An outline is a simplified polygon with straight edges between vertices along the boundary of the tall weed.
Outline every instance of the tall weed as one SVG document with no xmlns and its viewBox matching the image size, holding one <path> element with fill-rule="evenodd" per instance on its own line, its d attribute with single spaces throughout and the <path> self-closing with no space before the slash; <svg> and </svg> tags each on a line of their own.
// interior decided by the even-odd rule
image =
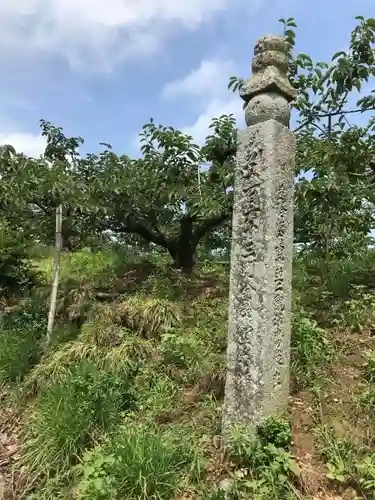
<svg viewBox="0 0 375 500">
<path fill-rule="evenodd" d="M 38 360 L 41 353 L 41 344 L 46 328 L 46 321 L 47 315 L 45 297 L 34 294 L 24 301 L 18 306 L 2 314 L 0 320 L 0 382 L 14 382 L 23 378 Z"/>
<path fill-rule="evenodd" d="M 358 297 L 358 289 L 362 289 L 362 293 L 372 293 L 375 289 L 375 281 L 373 271 L 375 267 L 375 248 L 365 248 L 354 256 L 339 258 L 332 256 L 326 258 L 316 255 L 311 251 L 296 257 L 294 263 L 293 281 L 294 289 L 300 295 L 302 307 L 309 311 L 313 311 L 316 317 L 329 323 L 336 318 L 337 312 L 340 308 L 345 310 L 344 302 Z"/>
<path fill-rule="evenodd" d="M 135 374 L 130 370 L 121 374 L 108 371 L 101 371 L 95 365 L 85 362 L 81 362 L 72 367 L 60 380 L 53 384 L 42 393 L 30 418 L 25 427 L 23 439 L 24 444 L 21 462 L 31 474 L 44 474 L 48 475 L 58 472 L 65 472 L 97 435 L 114 428 L 120 421 L 124 413 L 132 407 L 134 400 L 132 385 Z"/>
<path fill-rule="evenodd" d="M 0 329 L 0 383 L 16 382 L 23 378 L 37 361 L 40 355 L 40 333 L 26 328 L 22 329 Z"/>
<path fill-rule="evenodd" d="M 304 388 L 312 385 L 322 373 L 322 369 L 332 360 L 335 351 L 333 343 L 328 334 L 325 330 L 319 327 L 317 322 L 303 310 L 293 315 L 293 322 L 291 346 L 292 352 L 292 372 L 296 380 L 297 388 Z"/>
<path fill-rule="evenodd" d="M 293 491 L 293 484 L 296 480 L 299 473 L 297 468 L 288 449 L 291 443 L 291 432 L 289 423 L 280 419 L 271 418 L 265 421 L 264 425 L 259 427 L 255 435 L 249 433 L 245 428 L 241 426 L 234 428 L 227 446 L 227 451 L 230 459 L 235 464 L 237 469 L 233 475 L 233 479 L 229 483 L 228 492 L 230 496 L 223 498 L 253 498 L 257 500 L 290 500 L 294 498 Z"/>
<path fill-rule="evenodd" d="M 78 500 L 114 500 L 124 498 L 128 500 L 171 500 L 177 491 L 182 472 L 195 459 L 190 447 L 186 445 L 186 440 L 179 435 L 171 432 L 162 432 L 155 428 L 145 425 L 128 424 L 102 447 L 86 453 L 78 469 L 79 474 L 78 495 Z"/>
</svg>

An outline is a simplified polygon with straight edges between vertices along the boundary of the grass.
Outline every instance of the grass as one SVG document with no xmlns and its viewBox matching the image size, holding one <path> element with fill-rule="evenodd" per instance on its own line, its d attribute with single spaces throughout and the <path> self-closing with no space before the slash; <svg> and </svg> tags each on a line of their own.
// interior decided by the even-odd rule
<svg viewBox="0 0 375 500">
<path fill-rule="evenodd" d="M 53 474 L 66 472 L 69 468 L 79 457 L 97 433 L 105 432 L 113 428 L 120 422 L 123 412 L 130 410 L 135 399 L 132 390 L 132 381 L 135 374 L 125 370 L 121 373 L 112 373 L 107 370 L 101 370 L 91 363 L 83 362 L 75 365 L 73 363 L 60 379 L 51 384 L 41 395 L 36 402 L 34 410 L 26 419 L 24 429 L 22 456 L 21 465 L 32 474 L 37 473 L 47 477 Z"/>
<path fill-rule="evenodd" d="M 315 384 L 326 375 L 327 368 L 332 361 L 336 352 L 332 336 L 325 329 L 321 328 L 311 315 L 301 309 L 293 314 L 293 333 L 291 346 L 292 352 L 292 369 L 296 383 L 296 388 L 299 389 L 310 387 Z"/>
<path fill-rule="evenodd" d="M 154 426 L 135 425 L 131 423 L 124 427 L 114 436 L 100 447 L 86 453 L 79 468 L 78 483 L 77 487 L 78 491 L 77 499 L 84 500 L 99 500 L 105 498 L 126 498 L 130 500 L 146 500 L 150 499 L 167 500 L 173 498 L 179 487 L 183 471 L 191 475 L 195 474 L 196 459 L 195 452 L 184 436 L 177 433 L 168 431 L 162 432 Z"/>
<path fill-rule="evenodd" d="M 225 384 L 225 361 L 228 303 L 228 265 L 209 262 L 202 264 L 195 275 L 189 278 L 168 267 L 165 262 L 152 256 L 146 262 L 140 257 L 109 249 L 102 252 L 81 251 L 63 257 L 56 332 L 53 344 L 47 350 L 43 344 L 48 290 L 42 285 L 38 294 L 12 309 L 2 318 L 0 340 L 0 381 L 7 384 L 7 394 L 17 389 L 18 399 L 7 397 L 5 403 L 20 419 L 11 438 L 4 425 L 0 429 L 1 442 L 9 438 L 19 454 L 10 499 L 49 500 L 121 499 L 138 500 L 237 500 L 251 497 L 257 500 L 332 499 L 338 493 L 344 498 L 374 498 L 375 426 L 373 419 L 375 404 L 375 339 L 372 335 L 374 320 L 373 284 L 370 275 L 375 258 L 372 254 L 350 260 L 323 262 L 314 256 L 297 258 L 295 267 L 292 348 L 292 392 L 290 416 L 263 424 L 256 437 L 247 435 L 245 429 L 237 429 L 227 447 L 223 448 L 220 441 L 222 404 Z M 34 264 L 49 282 L 51 270 L 51 260 L 44 259 Z M 11 483 L 11 470 L 7 464 L 5 478 Z"/>
<path fill-rule="evenodd" d="M 0 383 L 9 382 L 13 382 L 22 379 L 37 360 L 40 352 L 39 345 L 40 336 L 35 332 L 25 329 L 2 329 L 0 332 Z"/>
<path fill-rule="evenodd" d="M 46 302 L 44 297 L 36 294 L 31 296 L 18 306 L 10 307 L 4 311 L 0 318 L 0 383 L 16 382 L 22 380 L 32 367 L 40 359 L 42 339 L 46 328 Z"/>
<path fill-rule="evenodd" d="M 117 321 L 124 323 L 133 331 L 143 337 L 152 337 L 159 336 L 175 326 L 179 325 L 181 321 L 181 312 L 179 306 L 169 300 L 149 297 L 142 297 L 134 296 L 118 304 L 115 312 Z"/>
<path fill-rule="evenodd" d="M 74 281 L 82 283 L 90 281 L 95 281 L 100 284 L 102 280 L 111 277 L 115 278 L 122 272 L 127 270 L 138 261 L 134 254 L 128 254 L 124 252 L 115 252 L 110 249 L 94 252 L 87 248 L 75 253 L 62 253 L 60 267 L 61 279 L 64 281 Z M 52 277 L 53 271 L 53 257 L 34 261 L 34 266 L 45 276 L 45 280 L 49 283 Z"/>
</svg>

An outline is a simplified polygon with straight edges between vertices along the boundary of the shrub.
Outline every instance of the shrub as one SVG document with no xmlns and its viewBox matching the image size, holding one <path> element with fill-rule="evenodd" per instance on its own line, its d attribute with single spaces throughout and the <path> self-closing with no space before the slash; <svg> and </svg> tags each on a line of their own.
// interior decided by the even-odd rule
<svg viewBox="0 0 375 500">
<path fill-rule="evenodd" d="M 241 467 L 240 474 L 235 475 L 235 480 L 229 483 L 230 498 L 253 498 L 259 500 L 288 500 L 292 498 L 293 482 L 299 473 L 290 453 L 285 449 L 290 443 L 290 428 L 289 423 L 274 419 L 270 419 L 258 429 L 255 436 L 248 433 L 246 429 L 240 426 L 234 429 L 227 448 L 229 457 L 237 467 Z M 281 448 L 272 442 L 283 444 Z"/>
<path fill-rule="evenodd" d="M 8 295 L 19 294 L 32 287 L 35 283 L 37 275 L 33 270 L 28 256 L 29 243 L 22 235 L 19 231 L 14 231 L 4 219 L 0 219 L 0 295 Z"/>
<path fill-rule="evenodd" d="M 47 318 L 49 302 L 49 294 L 48 296 L 42 293 L 36 291 L 31 293 L 28 297 L 19 302 L 17 306 L 10 308 L 3 313 L 0 318 L 0 323 L 1 327 L 6 329 L 17 328 L 27 328 L 35 331 L 44 332 L 47 326 Z"/>
<path fill-rule="evenodd" d="M 177 366 L 186 367 L 198 358 L 197 348 L 198 348 L 197 338 L 184 336 L 178 329 L 175 333 L 172 329 L 171 331 L 162 335 L 161 340 L 161 351 L 163 355 L 164 361 L 167 364 L 173 364 Z"/>
<path fill-rule="evenodd" d="M 318 256 L 311 252 L 307 252 L 297 257 L 294 262 L 293 283 L 295 289 L 300 295 L 303 307 L 314 312 L 316 316 L 329 322 L 333 318 L 344 301 L 358 298 L 358 289 L 365 293 L 371 293 L 375 288 L 373 271 L 375 264 L 375 248 L 364 248 L 361 252 L 355 253 L 355 258 L 352 256 L 341 258 L 331 256 L 327 259 Z"/>
<path fill-rule="evenodd" d="M 104 500 L 125 498 L 129 500 L 169 500 L 173 498 L 178 486 L 182 471 L 193 461 L 194 457 L 190 449 L 179 435 L 170 432 L 164 433 L 151 426 L 137 426 L 129 424 L 103 446 L 85 454 L 82 463 L 78 468 L 80 479 L 78 485 L 78 500 Z"/>
<path fill-rule="evenodd" d="M 318 326 L 317 322 L 303 311 L 293 315 L 293 323 L 291 344 L 292 352 L 292 370 L 298 387 L 310 386 L 319 375 L 322 368 L 328 361 L 332 359 L 334 352 L 334 348 L 331 340 L 328 336 L 326 331 Z"/>
<path fill-rule="evenodd" d="M 366 293 L 364 291 L 364 287 L 356 286 L 358 287 L 352 287 L 353 293 L 353 298 L 350 299 L 336 305 L 334 309 L 335 317 L 334 321 L 339 327 L 348 328 L 353 332 L 361 332 L 366 328 L 370 328 L 374 326 L 375 322 L 375 295 Z"/>
<path fill-rule="evenodd" d="M 163 334 L 171 328 L 180 324 L 181 320 L 181 314 L 180 307 L 175 303 L 165 299 L 153 298 L 149 298 L 142 296 L 133 296 L 118 305 L 116 310 L 117 320 L 123 323 L 133 331 L 148 338 L 157 337 Z"/>
<path fill-rule="evenodd" d="M 134 400 L 132 388 L 132 383 L 136 373 L 130 369 L 122 374 L 99 370 L 95 365 L 85 362 L 81 362 L 72 367 L 61 379 L 53 384 L 40 396 L 34 412 L 25 428 L 24 442 L 22 462 L 31 473 L 46 473 L 63 472 L 67 470 L 72 462 L 76 460 L 93 438 L 94 434 L 112 429 L 121 419 L 123 412 L 130 409 Z"/>
<path fill-rule="evenodd" d="M 26 328 L 20 329 L 0 329 L 0 382 L 14 382 L 23 378 L 39 358 L 40 350 L 40 338 L 39 333 Z"/>
<path fill-rule="evenodd" d="M 288 420 L 275 418 L 268 418 L 258 427 L 257 431 L 257 435 L 263 445 L 272 444 L 277 447 L 287 450 L 290 446 L 292 441 L 291 426 L 290 422 Z"/>
<path fill-rule="evenodd" d="M 38 361 L 41 350 L 41 341 L 46 329 L 46 317 L 47 319 L 46 304 L 44 298 L 35 294 L 25 301 L 18 307 L 10 310 L 2 315 L 0 321 L 0 382 L 13 382 L 23 378 L 34 364 Z"/>
</svg>

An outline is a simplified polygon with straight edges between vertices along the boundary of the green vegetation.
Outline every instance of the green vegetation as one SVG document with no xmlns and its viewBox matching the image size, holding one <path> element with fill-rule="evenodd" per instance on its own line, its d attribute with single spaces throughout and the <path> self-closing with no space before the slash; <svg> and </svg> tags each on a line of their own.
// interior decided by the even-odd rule
<svg viewBox="0 0 375 500">
<path fill-rule="evenodd" d="M 280 499 L 309 498 L 315 487 L 309 476 L 313 465 L 320 471 L 319 484 L 327 490 L 354 488 L 365 493 L 373 490 L 373 442 L 375 431 L 372 419 L 375 403 L 373 382 L 375 343 L 370 325 L 353 331 L 351 320 L 344 324 L 350 300 L 361 301 L 361 310 L 367 319 L 373 314 L 372 303 L 365 298 L 373 291 L 363 284 L 350 288 L 347 295 L 335 299 L 335 306 L 323 310 L 320 294 L 328 295 L 328 286 L 318 283 L 319 295 L 311 288 L 295 288 L 292 349 L 293 394 L 290 418 L 265 422 L 254 440 L 242 429 L 236 430 L 227 449 L 222 449 L 220 442 L 221 406 L 224 391 L 228 273 L 228 264 L 203 261 L 192 278 L 167 267 L 156 267 L 148 260 L 135 264 L 132 258 L 132 273 L 122 276 L 123 295 L 110 302 L 87 301 L 87 295 L 75 292 L 85 305 L 76 302 L 71 326 L 64 307 L 58 310 L 55 341 L 48 347 L 43 342 L 45 309 L 40 308 L 41 295 L 30 296 L 22 307 L 8 312 L 3 319 L 2 380 L 9 413 L 4 413 L 4 430 L 16 420 L 17 452 L 19 456 L 13 465 L 16 483 L 29 499 L 168 499 L 173 498 L 210 499 L 265 498 Z M 81 286 L 93 296 L 106 278 L 109 289 L 119 279 L 114 276 L 117 262 L 115 249 L 104 270 L 101 256 L 88 258 L 86 249 L 63 260 L 61 297 L 69 309 L 69 278 L 78 266 L 85 279 Z M 310 255 L 297 255 L 295 283 L 305 283 L 315 277 L 305 269 Z M 23 328 L 19 333 L 24 343 L 8 341 L 21 320 Z M 305 441 L 314 443 L 313 463 L 304 463 L 305 455 L 312 451 Z M 364 250 L 357 263 L 370 262 L 371 250 Z M 316 307 L 325 318 L 322 323 L 313 318 Z M 373 268 L 361 267 L 361 274 L 367 277 Z M 47 270 L 46 259 L 38 261 L 38 268 Z M 176 287 L 174 292 L 170 287 L 171 280 Z"/>
<path fill-rule="evenodd" d="M 49 144 L 42 158 L 27 158 L 6 145 L 1 149 L 0 224 L 0 490 L 5 500 L 238 500 L 242 499 L 275 500 L 322 498 L 375 499 L 375 250 L 369 233 L 374 224 L 374 119 L 364 127 L 347 126 L 345 105 L 350 92 L 375 75 L 374 35 L 375 19 L 360 19 L 350 38 L 350 52 L 336 54 L 331 65 L 315 64 L 303 53 L 293 57 L 289 77 L 299 92 L 295 107 L 304 126 L 296 132 L 298 143 L 296 175 L 311 172 L 310 180 L 299 177 L 296 183 L 295 251 L 293 285 L 293 316 L 290 412 L 282 418 L 266 420 L 253 437 L 238 427 L 225 447 L 221 441 L 221 413 L 224 391 L 229 275 L 229 252 L 235 130 L 232 117 L 221 117 L 213 122 L 212 132 L 203 148 L 193 145 L 192 139 L 175 130 L 148 124 L 143 131 L 143 158 L 135 160 L 115 154 L 108 146 L 102 154 L 79 157 L 80 138 L 66 138 L 60 128 L 41 122 Z M 53 270 L 52 251 L 55 210 L 63 205 L 63 242 L 53 338 L 47 343 L 47 319 Z M 374 92 L 360 98 L 357 109 L 364 112 L 375 107 Z M 293 20 L 283 21 L 287 38 L 294 47 Z M 197 187 L 197 166 L 209 164 L 201 176 L 200 193 Z M 239 88 L 242 80 L 232 79 L 232 86 Z"/>
</svg>

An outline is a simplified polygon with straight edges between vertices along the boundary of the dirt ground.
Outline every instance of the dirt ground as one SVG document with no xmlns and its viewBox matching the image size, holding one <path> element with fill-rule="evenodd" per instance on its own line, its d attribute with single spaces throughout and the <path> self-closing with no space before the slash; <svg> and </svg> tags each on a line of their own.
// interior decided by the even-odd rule
<svg viewBox="0 0 375 500">
<path fill-rule="evenodd" d="M 353 405 L 354 398 L 360 393 L 366 350 L 375 348 L 375 337 L 372 332 L 358 334 L 337 332 L 335 337 L 340 353 L 336 362 L 331 366 L 327 375 L 327 383 L 316 402 L 309 392 L 297 393 L 291 397 L 292 419 L 293 453 L 301 471 L 304 493 L 313 500 L 354 500 L 362 498 L 354 489 L 348 488 L 338 492 L 326 477 L 327 471 L 318 449 L 323 445 L 319 441 L 316 430 L 325 425 L 329 425 L 333 427 L 337 436 L 343 438 L 349 436 L 353 439 L 369 445 L 368 426 L 357 418 Z"/>
</svg>

